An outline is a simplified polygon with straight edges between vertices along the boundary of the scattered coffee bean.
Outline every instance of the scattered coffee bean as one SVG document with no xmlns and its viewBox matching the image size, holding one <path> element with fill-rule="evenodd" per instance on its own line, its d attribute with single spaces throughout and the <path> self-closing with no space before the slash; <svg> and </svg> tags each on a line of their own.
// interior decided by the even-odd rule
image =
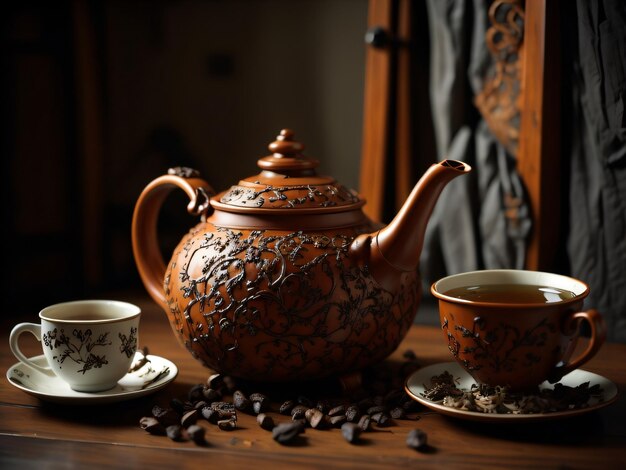
<svg viewBox="0 0 626 470">
<path fill-rule="evenodd" d="M 371 421 L 371 416 L 366 414 L 362 415 L 358 423 L 359 428 L 363 431 L 367 431 L 370 429 Z"/>
<path fill-rule="evenodd" d="M 170 402 L 170 407 L 180 414 L 183 414 L 184 412 L 185 405 L 183 401 L 178 398 L 172 398 Z"/>
<path fill-rule="evenodd" d="M 218 409 L 216 412 L 218 416 L 218 420 L 235 419 L 236 421 L 237 416 L 235 411 L 233 410 Z"/>
<path fill-rule="evenodd" d="M 219 419 L 219 411 L 214 409 L 210 407 L 206 407 L 201 410 L 201 414 L 204 419 L 213 424 L 217 424 L 217 422 Z"/>
<path fill-rule="evenodd" d="M 367 409 L 367 414 L 374 415 L 378 413 L 385 412 L 387 408 L 384 406 L 374 406 Z"/>
<path fill-rule="evenodd" d="M 287 444 L 293 441 L 299 434 L 304 433 L 305 426 L 302 421 L 298 420 L 293 422 L 281 423 L 275 426 L 272 431 L 273 439 L 282 444 Z"/>
<path fill-rule="evenodd" d="M 224 387 L 224 377 L 220 374 L 213 374 L 208 378 L 207 383 L 208 387 L 215 390 L 218 390 Z"/>
<path fill-rule="evenodd" d="M 375 422 L 376 422 L 378 427 L 385 427 L 389 426 L 393 423 L 392 422 L 389 415 L 387 413 L 383 412 L 379 412 L 372 415 L 371 416 L 371 420 Z"/>
<path fill-rule="evenodd" d="M 234 412 L 235 411 L 235 407 L 233 403 L 223 402 L 225 401 L 221 401 L 219 402 L 213 402 L 211 403 L 211 407 L 216 410 L 226 411 L 230 411 Z"/>
<path fill-rule="evenodd" d="M 192 409 L 199 410 L 209 405 L 206 401 L 202 400 L 201 400 L 194 403 Z"/>
<path fill-rule="evenodd" d="M 417 357 L 414 351 L 410 349 L 408 349 L 404 351 L 403 356 L 406 359 L 410 361 L 413 361 L 417 359 Z"/>
<path fill-rule="evenodd" d="M 315 405 L 313 401 L 307 397 L 300 395 L 302 396 L 298 396 L 297 401 L 299 404 L 304 406 L 307 408 L 313 408 Z"/>
<path fill-rule="evenodd" d="M 316 408 L 326 415 L 330 408 L 330 407 L 329 403 L 325 400 L 321 400 L 323 401 L 318 401 L 316 405 Z"/>
<path fill-rule="evenodd" d="M 328 411 L 328 415 L 332 417 L 338 415 L 343 414 L 341 415 L 345 414 L 346 410 L 346 406 L 344 405 L 339 405 L 335 407 Z"/>
<path fill-rule="evenodd" d="M 261 428 L 265 429 L 266 430 L 271 430 L 273 429 L 275 425 L 273 419 L 269 416 L 263 413 L 257 415 L 257 422 Z"/>
<path fill-rule="evenodd" d="M 220 430 L 229 431 L 231 431 L 237 428 L 236 420 L 232 419 L 228 419 L 220 420 L 217 423 L 217 424 Z"/>
<path fill-rule="evenodd" d="M 188 401 L 193 402 L 203 399 L 203 391 L 204 385 L 202 384 L 196 384 L 189 390 L 188 395 Z"/>
<path fill-rule="evenodd" d="M 165 435 L 166 433 L 165 427 L 154 417 L 142 417 L 140 420 L 140 427 L 146 431 L 151 434 L 158 435 Z"/>
<path fill-rule="evenodd" d="M 290 415 L 293 408 L 295 404 L 292 400 L 288 400 L 284 402 L 280 406 L 279 410 L 280 414 L 286 415 Z"/>
<path fill-rule="evenodd" d="M 311 408 L 306 410 L 304 417 L 306 420 L 306 421 L 310 423 L 311 417 L 312 417 L 314 412 L 316 411 L 320 411 L 315 408 Z"/>
<path fill-rule="evenodd" d="M 346 423 L 346 416 L 344 415 L 338 415 L 330 417 L 329 416 L 329 421 L 330 425 L 336 427 L 340 427 L 345 421 Z"/>
<path fill-rule="evenodd" d="M 235 380 L 232 376 L 223 376 L 223 382 L 224 386 L 228 392 L 232 394 L 236 391 L 237 387 Z"/>
<path fill-rule="evenodd" d="M 324 416 L 325 416 L 321 411 L 316 408 L 312 408 L 313 412 L 311 414 L 310 419 L 308 419 L 308 421 L 312 428 L 317 429 L 323 428 L 323 427 L 325 423 Z"/>
<path fill-rule="evenodd" d="M 182 416 L 180 423 L 183 427 L 187 428 L 191 425 L 196 424 L 196 423 L 198 419 L 199 413 L 200 412 L 196 409 L 189 411 Z"/>
<path fill-rule="evenodd" d="M 205 400 L 210 401 L 208 402 L 218 401 L 222 399 L 222 395 L 219 391 L 212 388 L 206 387 L 202 389 L 202 394 Z"/>
<path fill-rule="evenodd" d="M 152 414 L 163 426 L 168 427 L 166 426 L 177 424 L 179 420 L 179 415 L 173 409 L 169 408 L 166 409 L 159 406 L 160 405 L 155 405 L 152 410 Z"/>
<path fill-rule="evenodd" d="M 168 437 L 172 440 L 177 441 L 181 441 L 185 440 L 185 438 L 183 434 L 183 427 L 177 424 L 175 424 L 166 427 L 166 433 Z"/>
<path fill-rule="evenodd" d="M 269 407 L 270 402 L 269 398 L 265 395 L 260 393 L 252 393 L 249 398 L 252 402 L 253 412 L 258 415 L 260 413 L 266 411 Z"/>
<path fill-rule="evenodd" d="M 291 411 L 292 420 L 296 420 L 305 418 L 305 414 L 308 408 L 306 406 L 302 405 L 295 405 Z"/>
<path fill-rule="evenodd" d="M 390 412 L 390 417 L 394 419 L 404 419 L 406 414 L 405 411 L 402 407 L 394 407 Z"/>
<path fill-rule="evenodd" d="M 418 450 L 423 450 L 428 447 L 427 440 L 427 434 L 420 429 L 413 429 L 407 434 L 406 443 L 408 447 Z"/>
<path fill-rule="evenodd" d="M 190 439 L 196 443 L 196 444 L 201 445 L 206 444 L 205 435 L 205 429 L 199 425 L 193 424 L 187 428 L 187 433 Z"/>
<path fill-rule="evenodd" d="M 358 421 L 361 416 L 361 413 L 357 405 L 352 405 L 350 406 L 349 406 L 345 413 L 345 414 L 347 421 L 353 423 Z"/>
<path fill-rule="evenodd" d="M 341 425 L 341 431 L 344 438 L 350 443 L 354 443 L 358 441 L 362 430 L 357 424 L 348 422 Z"/>
<path fill-rule="evenodd" d="M 251 409 L 252 402 L 246 397 L 242 391 L 238 390 L 233 393 L 233 403 L 236 409 L 240 411 L 247 411 Z"/>
</svg>

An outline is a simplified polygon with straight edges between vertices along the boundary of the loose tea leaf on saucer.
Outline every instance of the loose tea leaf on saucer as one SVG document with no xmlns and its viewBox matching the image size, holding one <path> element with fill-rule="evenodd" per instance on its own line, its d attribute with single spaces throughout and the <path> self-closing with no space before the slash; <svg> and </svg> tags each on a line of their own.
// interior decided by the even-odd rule
<svg viewBox="0 0 626 470">
<path fill-rule="evenodd" d="M 537 389 L 535 393 L 517 393 L 509 391 L 506 387 L 495 387 L 473 384 L 469 391 L 458 388 L 455 379 L 447 370 L 442 373 L 432 377 L 430 386 L 424 386 L 424 391 L 421 395 L 428 400 L 440 403 L 445 406 L 465 411 L 499 414 L 533 414 L 554 412 L 585 408 L 592 398 L 602 400 L 603 389 L 597 384 L 590 387 L 589 381 L 574 387 L 567 386 L 560 383 L 555 384 L 553 389 Z"/>
</svg>

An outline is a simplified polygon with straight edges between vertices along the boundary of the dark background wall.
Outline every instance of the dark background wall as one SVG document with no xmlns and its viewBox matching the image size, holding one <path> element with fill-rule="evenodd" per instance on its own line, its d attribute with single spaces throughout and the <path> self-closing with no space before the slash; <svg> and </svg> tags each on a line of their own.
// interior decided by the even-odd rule
<svg viewBox="0 0 626 470">
<path fill-rule="evenodd" d="M 218 192 L 241 178 L 257 173 L 256 159 L 267 154 L 267 145 L 283 127 L 290 127 L 307 147 L 305 154 L 321 160 L 320 172 L 333 175 L 346 185 L 357 189 L 361 141 L 367 0 L 193 0 L 187 1 L 21 2 L 7 6 L 2 16 L 1 83 L 3 121 L 2 150 L 4 167 L 3 204 L 3 233 L 8 239 L 3 277 L 4 298 L 9 306 L 35 310 L 56 301 L 99 295 L 115 290 L 141 289 L 130 246 L 130 224 L 134 204 L 143 186 L 175 165 L 195 166 Z M 194 220 L 186 215 L 184 196 L 175 194 L 166 202 L 160 223 L 164 252 L 174 245 Z"/>
</svg>

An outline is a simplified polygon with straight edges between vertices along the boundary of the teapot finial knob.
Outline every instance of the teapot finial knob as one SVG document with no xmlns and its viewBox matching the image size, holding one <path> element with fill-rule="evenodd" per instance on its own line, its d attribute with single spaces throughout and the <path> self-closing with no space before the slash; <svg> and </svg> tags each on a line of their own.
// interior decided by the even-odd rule
<svg viewBox="0 0 626 470">
<path fill-rule="evenodd" d="M 295 133 L 289 129 L 282 129 L 276 140 L 269 145 L 269 150 L 273 153 L 274 157 L 281 158 L 287 157 L 292 158 L 299 156 L 304 149 L 304 145 L 301 143 L 294 140 Z"/>
</svg>

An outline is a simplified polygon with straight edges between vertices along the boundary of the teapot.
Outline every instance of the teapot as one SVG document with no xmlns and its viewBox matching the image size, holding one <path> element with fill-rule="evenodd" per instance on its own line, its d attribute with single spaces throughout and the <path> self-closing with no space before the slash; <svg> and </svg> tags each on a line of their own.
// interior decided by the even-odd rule
<svg viewBox="0 0 626 470">
<path fill-rule="evenodd" d="M 317 160 L 303 156 L 304 146 L 295 140 L 293 131 L 284 128 L 269 148 L 271 155 L 258 159 L 259 172 L 218 194 L 193 169 L 176 167 L 148 184 L 137 199 L 132 222 L 133 255 L 142 281 L 153 300 L 165 310 L 174 333 L 191 355 L 211 370 L 253 381 L 283 382 L 353 374 L 389 356 L 403 340 L 415 317 L 422 294 L 418 265 L 426 225 L 442 189 L 451 179 L 471 171 L 470 165 L 448 159 L 431 166 L 416 185 L 398 214 L 384 227 L 370 220 L 362 210 L 365 202 L 358 193 L 340 184 L 333 178 L 316 174 Z M 158 213 L 170 190 L 180 187 L 190 199 L 186 210 L 200 221 L 183 236 L 167 265 L 162 257 L 157 235 Z"/>
</svg>

